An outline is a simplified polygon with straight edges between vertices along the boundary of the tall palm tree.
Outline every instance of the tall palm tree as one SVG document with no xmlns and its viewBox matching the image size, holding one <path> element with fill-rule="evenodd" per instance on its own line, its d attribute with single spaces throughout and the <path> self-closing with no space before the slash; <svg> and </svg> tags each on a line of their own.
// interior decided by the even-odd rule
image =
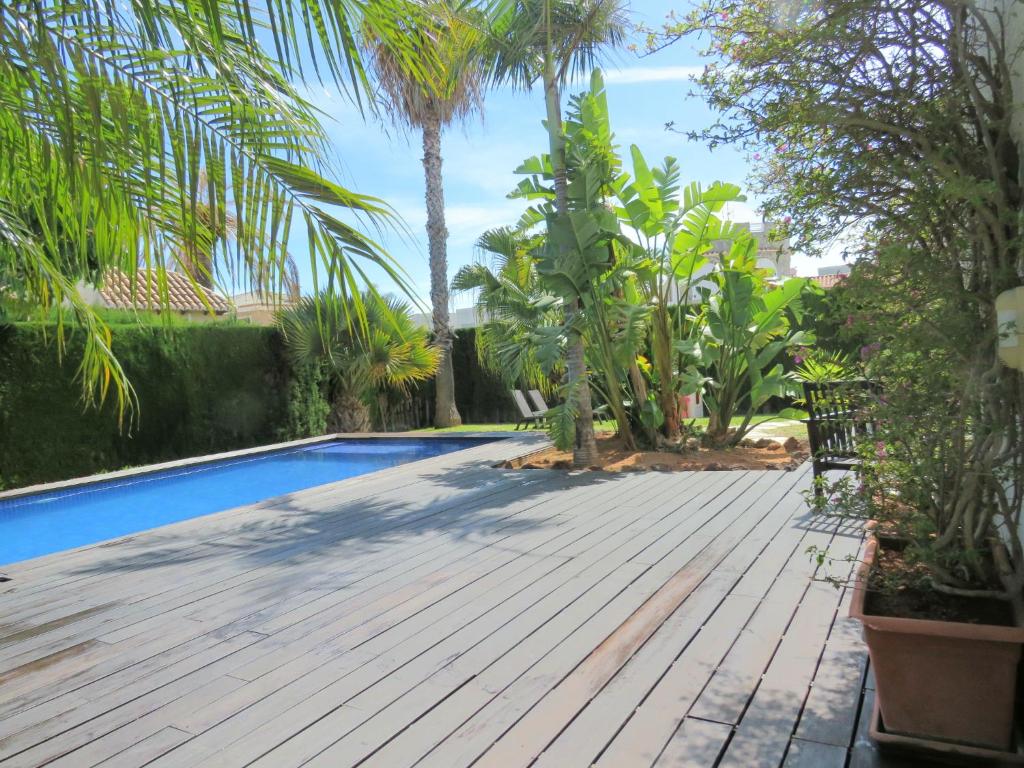
<svg viewBox="0 0 1024 768">
<path fill-rule="evenodd" d="M 621 45 L 625 40 L 627 24 L 624 0 L 514 0 L 492 25 L 493 61 L 492 75 L 495 81 L 529 89 L 539 82 L 543 85 L 550 160 L 554 177 L 556 215 L 565 219 L 568 215 L 565 140 L 561 114 L 561 89 L 572 76 L 588 72 L 597 64 L 602 53 Z M 597 460 L 597 447 L 593 428 L 592 407 L 582 333 L 577 330 L 571 333 L 566 352 L 566 362 L 570 389 L 567 401 L 575 404 L 577 415 L 573 462 L 578 467 L 594 465 Z M 565 306 L 567 327 L 575 328 L 574 317 L 581 310 L 577 300 Z"/>
<path fill-rule="evenodd" d="M 411 68 L 407 62 L 396 56 L 393 48 L 371 32 L 365 36 L 375 79 L 384 97 L 385 107 L 396 122 L 420 129 L 422 136 L 430 275 L 434 339 L 443 353 L 436 380 L 435 426 L 440 427 L 458 426 L 462 422 L 455 401 L 447 267 L 447 230 L 445 221 L 441 142 L 443 129 L 481 107 L 481 87 L 484 77 L 481 55 L 481 18 L 462 0 L 430 0 L 425 3 L 408 1 L 408 5 L 419 10 L 417 15 L 398 7 L 406 37 L 415 50 L 433 51 L 435 57 L 428 67 Z"/>
<path fill-rule="evenodd" d="M 397 58 L 415 68 L 423 52 L 412 53 L 391 10 L 397 0 L 153 0 L 117 4 L 102 0 L 7 0 L 0 15 L 0 131 L 5 149 L 0 155 L 0 290 L 42 308 L 68 305 L 84 331 L 85 345 L 79 371 L 87 395 L 102 399 L 113 388 L 122 411 L 132 402 L 132 392 L 111 348 L 110 330 L 76 290 L 78 280 L 116 267 L 132 274 L 143 265 L 162 275 L 189 252 L 188 243 L 207 243 L 243 272 L 268 278 L 285 268 L 293 229 L 307 239 L 311 260 L 328 286 L 356 296 L 362 261 L 378 264 L 402 285 L 402 269 L 352 221 L 352 215 L 380 223 L 392 214 L 382 201 L 341 187 L 330 180 L 330 152 L 315 110 L 292 84 L 314 69 L 363 102 L 371 90 L 357 46 L 358 30 L 371 28 Z M 230 240 L 217 237 L 230 190 L 237 231 Z"/>
<path fill-rule="evenodd" d="M 416 325 L 411 318 L 408 305 L 395 299 L 382 297 L 371 289 L 358 299 L 366 315 L 370 332 L 362 333 L 350 322 L 358 300 L 325 293 L 316 298 L 306 297 L 297 306 L 281 312 L 278 322 L 290 354 L 298 364 L 320 366 L 327 374 L 328 398 L 331 408 L 328 418 L 328 430 L 340 432 L 365 432 L 371 427 L 369 400 L 385 388 L 403 389 L 410 384 L 430 378 L 435 373 L 440 357 L 439 348 L 430 344 L 426 330 Z"/>
</svg>

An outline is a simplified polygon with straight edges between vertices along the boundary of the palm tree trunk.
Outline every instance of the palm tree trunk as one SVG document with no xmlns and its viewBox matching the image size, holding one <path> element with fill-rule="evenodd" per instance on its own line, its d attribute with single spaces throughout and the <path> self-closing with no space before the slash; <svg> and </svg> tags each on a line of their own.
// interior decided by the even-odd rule
<svg viewBox="0 0 1024 768">
<path fill-rule="evenodd" d="M 425 194 L 431 285 L 432 318 L 435 341 L 441 352 L 439 366 L 435 377 L 436 405 L 434 422 L 436 427 L 449 427 L 461 425 L 462 420 L 455 403 L 455 391 L 452 358 L 452 334 L 450 329 L 446 242 L 448 234 L 445 222 L 441 145 L 441 120 L 438 114 L 432 113 L 423 122 L 423 162 L 425 174 Z"/>
<path fill-rule="evenodd" d="M 338 392 L 335 397 L 329 419 L 329 431 L 343 433 L 370 432 L 371 422 L 369 409 L 361 398 L 356 394 L 344 392 Z"/>
<path fill-rule="evenodd" d="M 573 453 L 573 464 L 577 467 L 588 467 L 598 463 L 598 454 L 593 425 L 593 415 L 590 388 L 588 382 L 582 334 L 574 330 L 569 335 L 566 355 L 569 385 L 575 389 L 578 413 L 576 421 L 576 436 Z M 544 81 L 549 153 L 553 172 L 556 197 L 556 214 L 561 217 L 567 217 L 568 212 L 565 148 L 565 141 L 562 128 L 560 97 L 553 58 L 547 55 L 544 70 Z M 571 327 L 579 308 L 579 299 L 574 299 L 565 306 L 566 323 Z"/>
</svg>

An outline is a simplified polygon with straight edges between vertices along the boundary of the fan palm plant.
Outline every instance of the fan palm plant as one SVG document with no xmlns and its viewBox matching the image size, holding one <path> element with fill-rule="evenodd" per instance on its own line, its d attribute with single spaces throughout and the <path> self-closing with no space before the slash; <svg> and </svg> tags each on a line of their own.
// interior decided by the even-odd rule
<svg viewBox="0 0 1024 768">
<path fill-rule="evenodd" d="M 279 315 L 279 325 L 292 358 L 300 366 L 318 366 L 325 371 L 331 409 L 327 427 L 334 432 L 367 432 L 371 426 L 369 400 L 386 388 L 402 389 L 412 383 L 430 378 L 436 372 L 441 350 L 430 344 L 427 331 L 412 321 L 408 305 L 395 299 L 382 297 L 374 291 L 368 291 L 358 298 L 342 298 L 330 293 L 304 298 L 297 306 L 284 311 Z M 363 330 L 352 323 L 357 303 L 364 314 L 367 328 Z"/>
<path fill-rule="evenodd" d="M 251 0 L 153 0 L 115 4 L 102 0 L 10 0 L 0 13 L 0 131 L 5 149 L 0 158 L 0 291 L 44 309 L 67 304 L 87 336 L 79 371 L 87 398 L 104 398 L 112 388 L 123 411 L 132 402 L 131 388 L 113 354 L 109 329 L 77 292 L 76 283 L 117 267 L 133 275 L 143 265 L 162 274 L 200 246 L 257 281 L 280 281 L 295 223 L 307 241 L 311 261 L 330 286 L 356 298 L 364 264 L 373 262 L 403 286 L 401 268 L 351 220 L 355 216 L 381 223 L 391 212 L 381 200 L 346 189 L 328 180 L 330 153 L 315 110 L 292 83 L 309 71 L 333 79 L 355 99 L 368 92 L 369 82 L 355 43 L 358 29 L 372 28 L 395 56 L 415 68 L 424 54 L 412 52 L 390 10 L 395 0 L 299 0 L 287 3 Z M 234 237 L 219 237 L 231 216 Z M 63 323 L 56 332 L 59 345 L 64 337 Z M 166 302 L 166 279 L 158 279 Z"/>
<path fill-rule="evenodd" d="M 493 80 L 528 89 L 540 82 L 544 90 L 550 161 L 554 178 L 556 215 L 563 220 L 568 217 L 566 178 L 565 138 L 561 115 L 561 89 L 573 75 L 589 73 L 604 50 L 622 45 L 627 27 L 623 0 L 514 0 L 494 21 L 491 34 L 493 49 L 491 66 Z M 588 385 L 583 336 L 573 319 L 580 309 L 579 300 L 565 304 L 568 327 L 573 328 L 566 351 L 569 386 L 566 396 L 567 406 L 574 406 L 577 414 L 573 461 L 576 466 L 590 466 L 597 461 L 597 448 L 593 428 L 591 399 Z"/>
<path fill-rule="evenodd" d="M 441 139 L 444 128 L 481 107 L 481 88 L 483 80 L 481 18 L 461 0 L 431 0 L 425 4 L 407 1 L 395 7 L 407 39 L 414 50 L 433 51 L 430 67 L 411 66 L 409 61 L 396 54 L 394 48 L 371 27 L 364 36 L 376 82 L 384 97 L 384 106 L 395 122 L 419 129 L 422 135 L 432 311 L 434 339 L 443 354 L 436 381 L 435 425 L 439 427 L 458 426 L 462 421 L 455 402 L 447 268 L 447 230 L 445 221 Z M 411 12 L 405 6 L 419 6 L 421 13 Z"/>
</svg>

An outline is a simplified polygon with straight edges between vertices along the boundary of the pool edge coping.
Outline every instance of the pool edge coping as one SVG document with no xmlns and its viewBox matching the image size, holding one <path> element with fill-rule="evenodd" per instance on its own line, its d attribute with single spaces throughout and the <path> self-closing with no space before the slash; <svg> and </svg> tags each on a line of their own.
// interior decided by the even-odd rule
<svg viewBox="0 0 1024 768">
<path fill-rule="evenodd" d="M 369 473 L 346 478 L 253 502 L 107 539 L 0 565 L 0 574 L 16 576 L 11 583 L 0 583 L 0 596 L 11 586 L 17 587 L 18 579 L 29 575 L 39 567 L 45 567 L 57 558 L 127 542 L 152 532 L 194 525 L 199 521 L 220 517 L 273 509 L 289 496 L 303 496 L 332 491 L 343 485 L 357 482 L 370 475 L 398 472 L 416 464 L 427 465 L 434 462 L 443 462 L 480 446 L 476 446 L 379 469 Z M 313 444 L 340 439 L 403 437 L 420 437 L 425 435 L 415 432 L 339 433 L 272 445 L 287 447 L 293 444 Z M 485 432 L 433 433 L 426 436 L 432 439 L 456 436 L 474 438 L 502 435 L 510 438 L 527 437 L 529 442 L 549 440 L 544 431 L 506 431 Z M 147 466 L 147 471 L 159 471 L 151 468 L 203 462 L 199 459 L 215 459 L 236 454 L 244 455 L 270 451 L 271 446 L 223 453 Z M 97 477 L 107 480 L 114 472 L 70 481 L 60 481 L 63 485 Z M 119 471 L 128 474 L 141 474 L 141 468 Z M 494 466 L 493 459 L 480 459 L 480 464 Z M 506 440 L 498 439 L 493 442 L 502 443 Z"/>
<path fill-rule="evenodd" d="M 339 440 L 377 438 L 405 438 L 446 439 L 493 437 L 497 435 L 515 435 L 506 431 L 439 432 L 427 433 L 416 431 L 398 432 L 334 433 L 241 449 L 162 462 L 64 480 L 31 485 L 0 492 L 0 502 L 31 495 L 69 489 L 169 470 L 227 460 Z"/>
</svg>

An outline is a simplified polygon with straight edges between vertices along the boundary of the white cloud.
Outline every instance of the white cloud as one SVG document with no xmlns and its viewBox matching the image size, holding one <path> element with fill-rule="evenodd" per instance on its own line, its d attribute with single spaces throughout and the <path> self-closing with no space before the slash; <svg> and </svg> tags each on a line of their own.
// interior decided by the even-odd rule
<svg viewBox="0 0 1024 768">
<path fill-rule="evenodd" d="M 605 82 L 613 84 L 632 84 L 677 81 L 687 82 L 692 78 L 702 74 L 704 68 L 700 66 L 665 66 L 661 67 L 632 67 L 621 69 L 611 69 L 604 73 Z"/>
</svg>

